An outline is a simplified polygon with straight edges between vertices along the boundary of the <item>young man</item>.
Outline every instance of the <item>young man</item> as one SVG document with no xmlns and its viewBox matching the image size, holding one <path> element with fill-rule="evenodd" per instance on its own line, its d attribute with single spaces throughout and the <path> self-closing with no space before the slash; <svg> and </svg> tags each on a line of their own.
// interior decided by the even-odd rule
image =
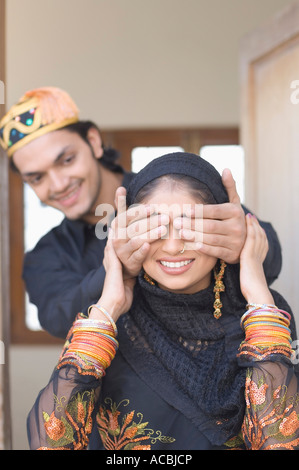
<svg viewBox="0 0 299 470">
<path fill-rule="evenodd" d="M 61 224 L 43 237 L 32 251 L 25 255 L 23 275 L 30 300 L 38 307 L 39 320 L 43 328 L 54 336 L 65 337 L 78 311 L 87 312 L 88 307 L 100 297 L 105 275 L 103 260 L 106 237 L 96 237 L 96 227 L 100 217 L 96 215 L 96 208 L 102 203 L 119 210 L 123 213 L 126 209 L 123 204 L 126 189 L 133 175 L 124 171 L 117 163 L 117 152 L 103 146 L 100 131 L 94 123 L 80 121 L 77 107 L 69 95 L 58 88 L 48 87 L 29 91 L 8 112 L 0 122 L 0 143 L 7 153 L 12 165 L 26 184 L 30 185 L 42 202 L 63 212 L 65 217 Z M 246 230 L 244 209 L 241 205 L 230 171 L 223 174 L 223 182 L 228 192 L 230 201 L 227 205 L 206 206 L 204 214 L 205 220 L 201 251 L 220 258 L 229 263 L 237 262 L 245 240 Z M 133 277 L 137 275 L 149 248 L 144 239 L 132 239 L 127 235 L 114 240 L 115 250 L 128 276 Z M 278 276 L 281 268 L 281 253 L 278 238 L 270 224 L 261 223 L 267 234 L 270 249 L 264 265 L 269 284 Z M 120 214 L 113 222 L 115 228 L 121 224 Z"/>
</svg>

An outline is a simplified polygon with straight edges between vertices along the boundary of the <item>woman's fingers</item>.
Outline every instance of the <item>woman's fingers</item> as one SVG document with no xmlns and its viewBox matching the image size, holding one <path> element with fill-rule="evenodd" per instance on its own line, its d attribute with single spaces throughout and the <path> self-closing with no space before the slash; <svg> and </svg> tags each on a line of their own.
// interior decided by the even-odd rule
<svg viewBox="0 0 299 470">
<path fill-rule="evenodd" d="M 241 254 L 241 259 L 247 256 L 248 259 L 255 259 L 263 263 L 266 257 L 268 250 L 268 240 L 264 230 L 260 225 L 256 217 L 250 214 L 247 214 L 246 218 L 247 234 L 245 242 L 244 247 Z"/>
<path fill-rule="evenodd" d="M 263 268 L 263 263 L 268 250 L 268 241 L 265 232 L 260 226 L 256 218 L 250 214 L 247 214 L 246 218 L 247 234 L 246 239 L 240 258 L 240 282 L 241 290 L 248 303 L 273 303 L 272 296 L 268 288 Z"/>
<path fill-rule="evenodd" d="M 131 206 L 128 210 L 118 213 L 117 217 L 113 220 L 111 226 L 115 234 L 115 238 L 119 240 L 125 240 L 138 237 L 146 238 L 150 240 L 151 238 L 156 239 L 159 235 L 159 230 L 155 230 L 162 226 L 167 226 L 169 223 L 169 216 L 166 214 L 155 214 L 155 207 L 141 204 L 135 206 Z M 164 228 L 162 233 L 165 233 Z"/>
<path fill-rule="evenodd" d="M 109 227 L 107 242 L 105 247 L 103 264 L 106 271 L 107 272 L 109 268 L 113 265 L 119 267 L 120 263 L 119 258 L 118 258 L 114 249 L 113 242 L 113 235 L 114 237 L 113 230 Z"/>
<path fill-rule="evenodd" d="M 127 234 L 128 238 L 134 238 L 139 237 L 147 239 L 151 239 L 152 238 L 157 239 L 162 229 L 163 235 L 167 231 L 165 230 L 169 223 L 169 217 L 165 214 L 157 214 L 155 215 L 153 214 L 148 217 L 136 220 L 135 218 L 128 226 L 127 229 Z"/>
</svg>

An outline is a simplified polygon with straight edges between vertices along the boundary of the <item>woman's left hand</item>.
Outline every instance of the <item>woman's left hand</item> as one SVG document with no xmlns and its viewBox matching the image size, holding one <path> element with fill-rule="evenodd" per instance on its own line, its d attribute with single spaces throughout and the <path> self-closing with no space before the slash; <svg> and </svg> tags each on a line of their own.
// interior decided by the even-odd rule
<svg viewBox="0 0 299 470">
<path fill-rule="evenodd" d="M 273 304 L 273 297 L 268 287 L 263 268 L 263 263 L 266 257 L 268 250 L 268 241 L 265 232 L 260 225 L 255 216 L 247 214 L 246 219 L 247 233 L 245 243 L 240 256 L 240 284 L 242 293 L 248 303 L 269 304 Z"/>
</svg>

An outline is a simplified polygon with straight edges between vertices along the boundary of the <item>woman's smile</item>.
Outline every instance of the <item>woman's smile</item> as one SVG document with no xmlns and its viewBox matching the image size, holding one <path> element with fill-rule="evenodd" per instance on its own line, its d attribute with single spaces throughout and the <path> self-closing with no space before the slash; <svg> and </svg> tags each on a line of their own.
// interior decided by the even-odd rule
<svg viewBox="0 0 299 470">
<path fill-rule="evenodd" d="M 163 188 L 158 187 L 143 203 L 156 205 L 159 204 L 165 208 L 172 208 L 175 200 L 181 201 L 175 205 L 175 211 L 168 210 L 169 222 L 165 236 L 151 243 L 149 252 L 143 264 L 144 271 L 163 289 L 186 294 L 194 293 L 207 287 L 211 281 L 211 273 L 217 261 L 217 259 L 188 248 L 180 235 L 180 230 L 175 227 L 173 223 L 175 219 L 184 213 L 184 206 L 193 207 L 197 204 L 202 202 L 190 195 L 187 187 L 174 188 L 164 185 Z"/>
<path fill-rule="evenodd" d="M 189 270 L 191 266 L 194 261 L 194 258 L 186 258 L 178 260 L 177 258 L 165 258 L 157 261 L 157 262 L 164 273 L 171 275 L 179 275 L 184 273 Z"/>
</svg>

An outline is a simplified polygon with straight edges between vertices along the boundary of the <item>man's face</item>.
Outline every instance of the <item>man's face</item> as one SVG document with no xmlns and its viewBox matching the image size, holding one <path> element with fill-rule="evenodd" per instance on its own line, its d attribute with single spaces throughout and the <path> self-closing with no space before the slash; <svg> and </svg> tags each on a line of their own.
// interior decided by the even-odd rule
<svg viewBox="0 0 299 470">
<path fill-rule="evenodd" d="M 100 188 L 100 167 L 96 158 L 100 158 L 103 153 L 100 137 L 96 129 L 90 129 L 88 137 L 91 147 L 77 134 L 64 129 L 48 133 L 34 140 L 15 152 L 13 160 L 22 177 L 24 182 L 28 183 L 42 202 L 63 212 L 67 218 L 72 219 L 84 218 L 92 212 L 97 204 Z"/>
</svg>

